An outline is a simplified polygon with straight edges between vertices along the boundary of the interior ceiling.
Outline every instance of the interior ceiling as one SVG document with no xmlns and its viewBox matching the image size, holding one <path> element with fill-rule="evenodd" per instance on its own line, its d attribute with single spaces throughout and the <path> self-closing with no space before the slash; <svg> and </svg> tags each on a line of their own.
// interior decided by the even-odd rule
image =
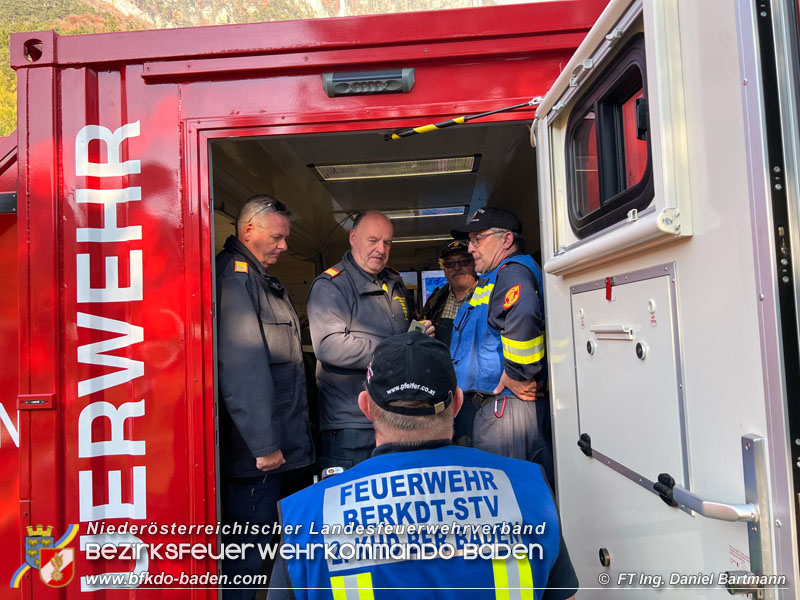
<svg viewBox="0 0 800 600">
<path fill-rule="evenodd" d="M 215 141 L 212 145 L 212 167 L 217 251 L 231 230 L 230 224 L 245 199 L 259 193 L 269 193 L 287 204 L 295 215 L 289 244 L 292 257 L 315 261 L 317 268 L 324 268 L 336 262 L 347 249 L 348 213 L 367 209 L 390 210 L 464 205 L 469 207 L 462 216 L 419 218 L 395 220 L 395 237 L 441 235 L 465 223 L 469 214 L 486 204 L 511 207 L 521 216 L 529 243 L 538 244 L 535 163 L 526 122 L 459 126 L 394 141 L 384 141 L 384 131 L 236 138 Z M 329 182 L 320 181 L 310 165 L 373 162 L 474 155 L 482 156 L 476 173 Z M 444 242 L 395 243 L 389 264 L 400 270 L 434 268 L 439 248 Z"/>
</svg>

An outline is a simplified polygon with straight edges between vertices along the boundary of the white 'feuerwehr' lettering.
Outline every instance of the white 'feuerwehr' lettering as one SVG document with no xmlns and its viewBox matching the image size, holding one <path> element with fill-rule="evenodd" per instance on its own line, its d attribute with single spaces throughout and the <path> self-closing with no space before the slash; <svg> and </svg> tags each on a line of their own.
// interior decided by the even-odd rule
<svg viewBox="0 0 800 600">
<path fill-rule="evenodd" d="M 104 222 L 102 228 L 76 228 L 76 242 L 122 242 L 142 239 L 142 226 L 134 226 L 118 227 L 117 205 L 141 200 L 141 187 L 129 187 L 129 188 L 109 190 L 80 189 L 76 191 L 76 203 L 81 204 L 102 204 L 104 208 Z"/>
<path fill-rule="evenodd" d="M 95 302 L 99 303 L 108 302 L 119 302 L 142 301 L 143 294 L 142 250 L 129 250 L 130 268 L 130 287 L 119 287 L 119 259 L 115 256 L 105 256 L 105 287 L 99 288 L 92 288 L 90 282 L 90 254 L 77 254 L 77 290 L 78 302 Z"/>
<path fill-rule="evenodd" d="M 78 396 L 80 397 L 126 383 L 144 374 L 144 363 L 140 361 L 113 355 L 103 354 L 110 351 L 125 348 L 132 344 L 142 342 L 144 338 L 143 328 L 124 322 L 79 312 L 77 316 L 77 323 L 80 327 L 121 334 L 121 336 L 83 345 L 78 348 L 78 362 L 82 363 L 115 367 L 121 370 L 79 382 L 78 389 Z"/>
<path fill-rule="evenodd" d="M 141 248 L 130 248 L 130 242 L 143 239 L 141 225 L 129 224 L 119 227 L 118 212 L 127 213 L 131 202 L 141 201 L 141 188 L 135 186 L 111 188 L 107 182 L 100 189 L 78 189 L 75 196 L 77 205 L 98 204 L 103 206 L 103 227 L 76 227 L 76 243 L 89 243 L 88 250 L 76 254 L 76 299 L 78 303 L 114 303 L 143 301 L 143 253 Z M 128 383 L 144 375 L 144 362 L 107 353 L 127 348 L 144 340 L 144 329 L 140 326 L 99 315 L 77 311 L 76 321 L 77 327 L 119 335 L 85 344 L 77 348 L 78 363 L 110 367 L 117 370 L 78 382 L 78 398 L 94 394 Z M 101 396 L 82 409 L 78 421 L 78 458 L 90 458 L 113 455 L 145 456 L 145 441 L 124 438 L 125 420 L 145 416 L 145 401 L 123 403 L 118 409 Z M 118 178 L 141 173 L 140 160 L 123 160 L 123 141 L 140 135 L 139 121 L 122 126 L 114 131 L 99 125 L 86 125 L 75 137 L 75 175 L 81 177 Z M 122 472 L 118 470 L 107 471 L 108 503 L 95 504 L 92 478 L 100 473 L 92 469 L 103 465 L 91 464 L 79 472 L 79 510 L 81 522 L 111 519 L 147 519 L 146 466 L 131 467 L 132 493 L 130 502 L 122 502 Z M 81 550 L 89 542 L 108 543 L 142 542 L 135 536 L 84 535 L 80 539 Z M 110 439 L 93 441 L 92 424 L 99 417 L 108 418 L 111 424 Z M 92 287 L 90 279 L 91 265 L 104 258 L 105 284 L 101 287 Z M 119 287 L 119 256 L 129 256 L 129 287 Z M 82 576 L 81 589 L 87 591 L 117 587 L 136 587 L 137 584 L 93 586 Z M 101 143 L 99 156 L 105 156 L 105 161 L 95 162 L 89 159 L 91 142 Z M 133 573 L 145 573 L 149 567 L 145 552 L 144 558 L 136 561 Z M 97 244 L 116 244 L 111 251 Z"/>
<path fill-rule="evenodd" d="M 75 143 L 76 165 L 76 176 L 109 177 L 136 174 L 141 173 L 141 165 L 139 160 L 133 160 L 121 161 L 121 147 L 123 140 L 129 137 L 138 137 L 140 133 L 139 120 L 121 127 L 113 132 L 104 126 L 94 125 L 87 125 L 78 132 Z M 89 144 L 96 139 L 105 142 L 108 162 L 100 163 L 89 162 Z"/>
<path fill-rule="evenodd" d="M 146 503 L 145 499 L 146 483 L 146 468 L 142 466 L 134 466 L 132 470 L 133 480 L 133 503 L 123 503 L 121 497 L 121 470 L 108 471 L 108 489 L 109 503 L 95 505 L 93 498 L 93 471 L 79 471 L 80 521 L 106 520 L 119 518 L 146 519 Z"/>
<path fill-rule="evenodd" d="M 124 439 L 124 423 L 127 418 L 145 415 L 144 399 L 140 401 L 125 403 L 118 409 L 108 402 L 92 402 L 81 411 L 79 418 L 79 431 L 86 431 L 89 435 L 79 437 L 79 458 L 88 457 L 118 455 L 145 455 L 145 441 L 133 441 Z M 92 422 L 99 417 L 107 417 L 111 424 L 111 439 L 107 441 L 91 441 Z"/>
<path fill-rule="evenodd" d="M 12 422 L 4 406 L 0 403 L 0 421 L 4 425 L 16 447 L 19 448 L 19 411 L 17 411 L 17 422 L 16 426 Z"/>
</svg>

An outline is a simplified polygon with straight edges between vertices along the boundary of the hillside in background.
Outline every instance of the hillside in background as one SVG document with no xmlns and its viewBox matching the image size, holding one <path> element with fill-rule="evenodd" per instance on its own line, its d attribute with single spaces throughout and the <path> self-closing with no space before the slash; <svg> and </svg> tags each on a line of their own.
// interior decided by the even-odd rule
<svg viewBox="0 0 800 600">
<path fill-rule="evenodd" d="M 11 33 L 52 29 L 63 35 L 224 24 L 232 24 L 284 20 L 445 9 L 494 4 L 495 0 L 42 0 L 35 2 L 28 0 L 0 0 L 0 137 L 4 137 L 16 130 L 16 75 L 9 65 L 9 41 Z"/>
<path fill-rule="evenodd" d="M 141 18 L 131 15 L 127 15 L 102 0 L 45 0 L 38 2 L 31 2 L 27 0 L 1 0 L 0 5 L 0 136 L 7 136 L 16 129 L 16 73 L 9 67 L 9 42 L 11 33 L 53 29 L 63 35 L 133 30 L 151 28 L 151 24 Z"/>
</svg>

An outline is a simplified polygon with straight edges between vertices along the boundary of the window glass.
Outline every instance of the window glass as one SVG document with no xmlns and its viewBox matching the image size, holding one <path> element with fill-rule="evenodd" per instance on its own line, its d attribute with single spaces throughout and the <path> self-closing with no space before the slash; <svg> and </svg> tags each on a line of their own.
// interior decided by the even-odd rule
<svg viewBox="0 0 800 600">
<path fill-rule="evenodd" d="M 567 124 L 567 187 L 570 225 L 577 236 L 581 238 L 623 220 L 631 209 L 643 210 L 653 199 L 653 189 L 650 157 L 648 108 L 647 101 L 643 35 L 637 33 L 597 80 L 577 102 Z"/>
<path fill-rule="evenodd" d="M 625 160 L 625 189 L 632 187 L 642 179 L 647 163 L 648 156 L 646 139 L 639 139 L 637 135 L 636 112 L 636 101 L 643 99 L 643 91 L 640 87 L 637 93 L 622 105 L 622 116 L 623 144 Z"/>
<path fill-rule="evenodd" d="M 577 204 L 576 208 L 581 216 L 585 216 L 600 207 L 600 195 L 596 132 L 596 121 L 594 111 L 589 111 L 578 126 L 574 136 L 573 147 L 574 182 L 575 195 Z"/>
</svg>

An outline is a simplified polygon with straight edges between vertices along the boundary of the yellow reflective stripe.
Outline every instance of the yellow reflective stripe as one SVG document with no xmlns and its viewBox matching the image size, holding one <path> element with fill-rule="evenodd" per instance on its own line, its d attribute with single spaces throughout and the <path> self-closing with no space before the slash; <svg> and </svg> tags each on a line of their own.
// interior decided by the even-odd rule
<svg viewBox="0 0 800 600">
<path fill-rule="evenodd" d="M 509 593 L 507 567 L 506 562 L 503 560 L 493 559 L 492 564 L 495 587 L 495 596 L 496 600 L 510 600 Z"/>
<path fill-rule="evenodd" d="M 516 559 L 492 560 L 496 600 L 534 600 L 533 578 L 530 563 L 526 558 Z"/>
<path fill-rule="evenodd" d="M 452 121 L 458 124 L 463 124 L 465 121 L 465 117 L 463 116 L 455 118 Z"/>
<path fill-rule="evenodd" d="M 382 283 L 382 286 L 381 286 L 383 290 L 384 291 L 388 293 L 388 291 L 389 291 L 387 286 L 386 283 Z"/>
<path fill-rule="evenodd" d="M 532 340 L 522 341 L 512 340 L 503 336 L 501 338 L 504 358 L 519 364 L 531 364 L 541 360 L 545 357 L 544 336 L 542 335 Z"/>
<path fill-rule="evenodd" d="M 520 588 L 520 594 L 521 600 L 534 600 L 533 581 L 532 570 L 529 562 L 527 558 L 517 559 L 517 565 L 519 570 Z"/>
<path fill-rule="evenodd" d="M 331 577 L 331 589 L 334 600 L 374 600 L 372 580 L 370 571 L 353 575 Z"/>
<path fill-rule="evenodd" d="M 504 345 L 507 345 L 511 348 L 522 350 L 530 350 L 542 345 L 544 341 L 544 336 L 542 335 L 531 340 L 523 341 L 514 340 L 501 336 Z"/>
<path fill-rule="evenodd" d="M 334 600 L 347 600 L 347 592 L 345 588 L 344 576 L 337 576 L 335 577 L 331 577 L 331 588 Z"/>
<path fill-rule="evenodd" d="M 364 573 L 360 573 L 356 575 L 356 580 L 359 600 L 374 600 L 373 588 L 371 574 L 369 571 Z"/>
<path fill-rule="evenodd" d="M 492 291 L 494 287 L 494 284 L 488 284 L 483 287 L 476 287 L 470 300 L 469 304 L 473 306 L 477 306 L 481 304 L 488 304 Z"/>
</svg>

